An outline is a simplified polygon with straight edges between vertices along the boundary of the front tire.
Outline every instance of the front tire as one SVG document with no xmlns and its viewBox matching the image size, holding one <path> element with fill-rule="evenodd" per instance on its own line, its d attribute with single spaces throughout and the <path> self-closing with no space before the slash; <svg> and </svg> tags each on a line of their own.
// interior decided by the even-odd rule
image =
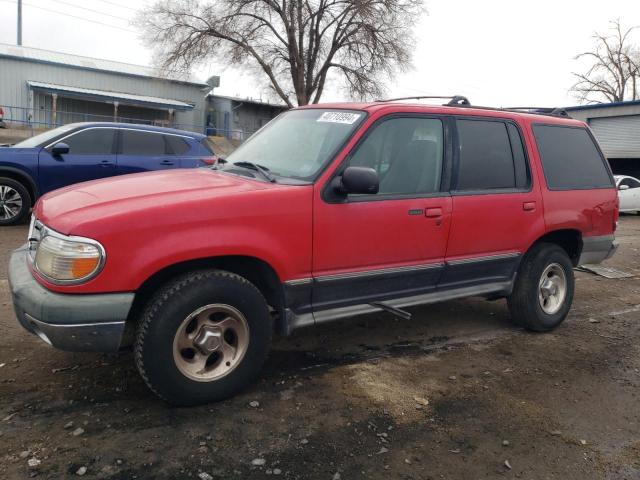
<svg viewBox="0 0 640 480">
<path fill-rule="evenodd" d="M 170 281 L 152 298 L 142 316 L 134 348 L 136 364 L 141 375 L 151 390 L 166 401 L 174 405 L 187 406 L 202 404 L 220 400 L 233 396 L 257 377 L 267 356 L 272 336 L 272 324 L 266 300 L 255 286 L 241 276 L 221 270 L 203 270 L 189 273 Z"/>
<path fill-rule="evenodd" d="M 563 322 L 570 310 L 574 294 L 575 284 L 573 266 L 565 250 L 555 244 L 541 243 L 534 246 L 524 257 L 520 266 L 512 294 L 507 298 L 509 310 L 515 323 L 529 330 L 543 332 L 551 330 Z"/>
<path fill-rule="evenodd" d="M 4 177 L 0 177 L 0 226 L 5 226 L 17 224 L 23 221 L 28 215 L 31 207 L 32 199 L 27 189 L 19 182 L 10 178 Z"/>
</svg>

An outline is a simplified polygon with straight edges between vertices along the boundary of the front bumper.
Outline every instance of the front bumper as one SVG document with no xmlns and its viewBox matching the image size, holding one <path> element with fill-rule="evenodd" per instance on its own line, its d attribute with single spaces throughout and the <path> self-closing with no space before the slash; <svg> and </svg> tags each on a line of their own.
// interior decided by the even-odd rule
<svg viewBox="0 0 640 480">
<path fill-rule="evenodd" d="M 597 264 L 612 257 L 615 253 L 617 251 L 618 245 L 613 235 L 605 235 L 605 236 L 583 237 L 583 248 L 577 265 L 590 264 Z"/>
<path fill-rule="evenodd" d="M 134 293 L 96 294 L 60 294 L 47 290 L 34 279 L 27 265 L 27 245 L 12 253 L 9 265 L 9 282 L 16 316 L 21 325 L 28 331 L 37 335 L 45 342 L 61 350 L 76 351 L 114 352 L 120 348 L 125 328 L 125 323 L 134 299 Z"/>
</svg>

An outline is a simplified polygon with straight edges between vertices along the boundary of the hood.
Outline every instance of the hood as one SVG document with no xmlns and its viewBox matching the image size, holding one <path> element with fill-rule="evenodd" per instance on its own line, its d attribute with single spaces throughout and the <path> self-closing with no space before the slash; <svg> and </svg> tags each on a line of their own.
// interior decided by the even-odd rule
<svg viewBox="0 0 640 480">
<path fill-rule="evenodd" d="M 178 169 L 126 175 L 77 184 L 48 193 L 40 199 L 35 210 L 36 216 L 47 225 L 62 233 L 69 234 L 75 228 L 87 222 L 130 214 L 134 212 L 142 213 L 155 211 L 180 209 L 181 205 L 190 209 L 197 208 L 197 205 L 217 197 L 228 197 L 268 188 L 275 188 L 272 184 L 215 171 L 205 168 L 196 169 Z"/>
</svg>

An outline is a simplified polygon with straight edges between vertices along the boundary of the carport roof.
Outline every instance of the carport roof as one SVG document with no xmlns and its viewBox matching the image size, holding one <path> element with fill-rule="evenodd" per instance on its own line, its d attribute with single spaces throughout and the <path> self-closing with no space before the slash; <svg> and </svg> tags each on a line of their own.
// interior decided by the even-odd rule
<svg viewBox="0 0 640 480">
<path fill-rule="evenodd" d="M 29 88 L 59 94 L 70 97 L 89 99 L 112 102 L 116 101 L 122 104 L 135 105 L 153 108 L 183 110 L 190 110 L 194 108 L 194 105 L 177 100 L 118 92 L 100 90 L 53 84 L 35 81 L 28 81 Z"/>
</svg>

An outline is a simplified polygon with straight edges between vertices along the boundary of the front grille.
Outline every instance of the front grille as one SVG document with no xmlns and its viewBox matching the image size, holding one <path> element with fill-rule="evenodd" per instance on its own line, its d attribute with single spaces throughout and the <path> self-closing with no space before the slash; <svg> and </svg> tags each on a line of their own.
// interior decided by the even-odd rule
<svg viewBox="0 0 640 480">
<path fill-rule="evenodd" d="M 42 223 L 38 221 L 35 217 L 32 217 L 31 224 L 29 230 L 28 236 L 29 254 L 33 263 L 35 256 L 37 248 L 43 236 L 44 231 L 44 227 Z"/>
</svg>

